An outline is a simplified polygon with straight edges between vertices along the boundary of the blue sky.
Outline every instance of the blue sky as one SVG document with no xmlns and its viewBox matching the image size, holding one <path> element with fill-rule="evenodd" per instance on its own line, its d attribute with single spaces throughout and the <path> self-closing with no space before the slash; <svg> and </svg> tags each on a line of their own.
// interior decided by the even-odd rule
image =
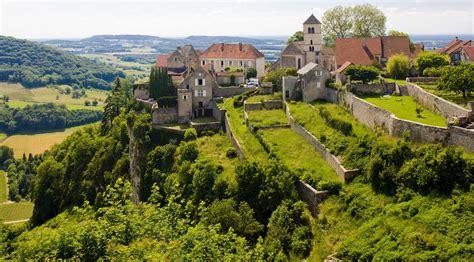
<svg viewBox="0 0 474 262">
<path fill-rule="evenodd" d="M 374 4 L 384 11 L 388 19 L 386 29 L 394 29 L 414 34 L 474 34 L 474 0 L 410 0 L 335 1 L 321 0 L 306 1 L 276 0 L 217 0 L 211 1 L 201 0 L 187 1 L 183 0 L 165 1 L 137 0 L 139 1 L 125 0 L 120 1 L 102 0 L 0 0 L 0 35 L 7 35 L 23 38 L 79 38 L 99 34 L 145 34 L 169 37 L 179 37 L 191 35 L 228 35 L 251 36 L 285 36 L 301 29 L 301 23 L 313 12 L 319 19 L 325 10 L 336 5 L 351 5 L 365 3 Z"/>
</svg>

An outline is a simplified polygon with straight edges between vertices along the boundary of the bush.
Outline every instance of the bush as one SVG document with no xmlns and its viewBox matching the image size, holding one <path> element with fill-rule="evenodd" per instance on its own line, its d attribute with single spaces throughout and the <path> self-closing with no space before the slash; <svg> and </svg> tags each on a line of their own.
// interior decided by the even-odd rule
<svg viewBox="0 0 474 262">
<path fill-rule="evenodd" d="M 329 111 L 324 108 L 320 108 L 319 111 L 320 116 L 322 117 L 329 126 L 339 131 L 345 135 L 350 135 L 352 132 L 352 124 L 341 119 L 339 119 L 332 117 Z"/>
<path fill-rule="evenodd" d="M 228 148 L 226 152 L 226 156 L 231 159 L 236 158 L 237 156 L 237 152 L 235 148 Z"/>
<path fill-rule="evenodd" d="M 98 105 L 98 101 L 96 100 L 95 99 L 92 103 L 93 106 L 97 106 Z"/>
<path fill-rule="evenodd" d="M 331 194 L 337 195 L 342 188 L 342 182 L 336 181 L 329 181 L 321 180 L 317 185 L 317 189 L 323 191 L 327 191 Z"/>
<path fill-rule="evenodd" d="M 361 81 L 364 83 L 367 83 L 371 81 L 376 80 L 379 75 L 380 75 L 380 71 L 375 67 L 373 66 L 355 65 L 351 65 L 346 69 L 345 74 L 345 75 L 350 77 L 350 80 Z"/>
<path fill-rule="evenodd" d="M 297 74 L 297 70 L 294 68 L 282 68 L 274 71 L 268 72 L 265 77 L 263 81 L 264 82 L 270 82 L 280 87 L 282 86 L 282 78 L 285 76 L 296 76 Z"/>
<path fill-rule="evenodd" d="M 433 67 L 429 67 L 431 68 L 427 68 L 422 72 L 423 76 L 432 77 L 440 77 L 444 69 L 444 67 L 437 67 L 439 68 Z"/>
<path fill-rule="evenodd" d="M 400 54 L 396 55 L 393 55 L 393 56 L 389 58 L 387 65 L 387 70 L 391 77 L 395 79 L 403 79 L 407 77 L 409 70 L 410 64 L 409 59 L 406 55 Z"/>
<path fill-rule="evenodd" d="M 257 76 L 257 72 L 255 68 L 249 68 L 247 71 L 246 77 L 247 79 L 254 78 Z"/>
<path fill-rule="evenodd" d="M 184 140 L 187 141 L 192 141 L 197 139 L 197 132 L 195 128 L 190 128 L 186 130 L 184 134 Z"/>
<path fill-rule="evenodd" d="M 84 102 L 85 107 L 86 106 L 90 106 L 91 104 L 91 102 L 87 100 Z"/>
<path fill-rule="evenodd" d="M 420 74 L 424 74 L 424 70 L 427 68 L 436 68 L 444 66 L 449 65 L 449 57 L 446 55 L 439 54 L 434 52 L 421 52 L 417 57 L 415 63 L 417 69 Z"/>
<path fill-rule="evenodd" d="M 175 107 L 177 104 L 177 97 L 175 96 L 162 96 L 164 97 L 157 98 L 157 102 L 159 107 L 163 108 L 164 107 Z"/>
</svg>

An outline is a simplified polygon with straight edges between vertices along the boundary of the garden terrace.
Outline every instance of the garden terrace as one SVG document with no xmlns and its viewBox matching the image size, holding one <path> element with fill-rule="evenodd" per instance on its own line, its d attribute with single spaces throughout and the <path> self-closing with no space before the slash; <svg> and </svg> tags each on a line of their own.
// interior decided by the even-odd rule
<svg viewBox="0 0 474 262">
<path fill-rule="evenodd" d="M 340 181 L 334 170 L 328 165 L 307 141 L 302 137 L 295 133 L 290 129 L 266 129 L 258 131 L 257 135 L 262 137 L 264 142 L 262 143 L 267 143 L 271 154 L 291 169 L 297 172 L 301 179 L 317 189 L 321 190 L 317 185 L 318 182 L 322 180 L 327 181 Z"/>
<path fill-rule="evenodd" d="M 263 101 L 269 101 L 278 100 L 282 100 L 282 94 L 281 92 L 277 92 L 270 95 L 258 95 L 249 97 L 246 101 L 248 102 L 246 103 L 259 103 Z"/>
<path fill-rule="evenodd" d="M 463 98 L 461 94 L 456 93 L 452 91 L 438 89 L 436 84 L 434 84 L 418 83 L 417 85 L 421 87 L 426 91 L 432 94 L 459 105 L 465 108 L 470 109 L 467 102 L 474 101 L 474 94 L 472 93 L 468 93 L 466 98 Z"/>
<path fill-rule="evenodd" d="M 216 134 L 212 136 L 204 136 L 200 137 L 195 141 L 198 147 L 199 153 L 199 158 L 209 160 L 214 164 L 223 168 L 222 175 L 222 179 L 231 182 L 235 182 L 235 168 L 239 165 L 239 160 L 236 155 L 232 156 L 227 156 L 228 151 L 234 151 L 234 150 L 227 136 L 220 134 Z"/>
<path fill-rule="evenodd" d="M 249 130 L 245 123 L 243 107 L 234 107 L 234 98 L 229 98 L 224 101 L 221 107 L 227 109 L 227 117 L 233 134 L 241 146 L 245 156 L 252 156 L 251 159 L 259 162 L 268 162 L 268 155 L 255 137 Z"/>
<path fill-rule="evenodd" d="M 248 116 L 248 120 L 252 123 L 252 126 L 258 128 L 258 127 L 267 126 L 285 125 L 289 123 L 284 112 L 280 109 L 273 109 L 271 110 L 257 110 L 249 111 L 247 112 Z"/>
<path fill-rule="evenodd" d="M 410 96 L 386 96 L 382 97 L 363 97 L 364 100 L 374 105 L 384 109 L 394 114 L 397 118 L 408 120 L 419 123 L 429 125 L 443 127 L 447 127 L 447 120 L 443 117 L 431 111 L 424 107 L 416 101 Z M 418 114 L 417 110 L 421 110 Z"/>
</svg>

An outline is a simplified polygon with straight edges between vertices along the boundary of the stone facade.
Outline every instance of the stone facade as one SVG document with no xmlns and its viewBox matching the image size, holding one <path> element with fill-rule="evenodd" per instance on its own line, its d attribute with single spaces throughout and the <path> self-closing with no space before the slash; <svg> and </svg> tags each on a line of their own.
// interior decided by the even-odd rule
<svg viewBox="0 0 474 262">
<path fill-rule="evenodd" d="M 301 200 L 307 204 L 310 210 L 313 217 L 317 216 L 319 212 L 318 206 L 325 198 L 329 196 L 329 192 L 325 191 L 318 191 L 309 185 L 304 182 L 300 180 L 299 179 L 296 183 L 296 188 Z"/>
<path fill-rule="evenodd" d="M 149 89 L 149 85 L 148 83 L 144 83 L 142 84 L 136 84 L 134 87 L 134 94 L 135 98 L 144 100 L 148 100 L 150 98 Z"/>
<path fill-rule="evenodd" d="M 298 70 L 298 78 L 295 82 L 293 78 L 284 78 L 283 91 L 284 96 L 285 100 L 292 99 L 301 99 L 306 102 L 311 102 L 317 99 L 323 99 L 326 97 L 325 92 L 325 84 L 327 80 L 331 78 L 330 72 L 321 66 L 314 63 L 309 63 L 304 67 Z"/>
<path fill-rule="evenodd" d="M 178 118 L 177 109 L 173 107 L 174 108 L 153 108 L 152 111 L 152 123 L 155 125 L 161 125 L 165 124 L 174 123 L 176 122 Z"/>
<path fill-rule="evenodd" d="M 350 84 L 347 89 L 354 93 L 361 94 L 374 94 L 385 95 L 389 95 L 395 92 L 396 90 L 396 84 L 394 83 L 382 82 L 384 83 L 376 84 Z"/>
</svg>

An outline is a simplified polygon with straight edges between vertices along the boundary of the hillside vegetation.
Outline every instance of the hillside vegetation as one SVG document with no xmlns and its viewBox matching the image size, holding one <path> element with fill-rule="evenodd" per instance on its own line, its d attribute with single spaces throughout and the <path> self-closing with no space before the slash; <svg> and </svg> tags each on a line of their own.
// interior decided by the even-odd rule
<svg viewBox="0 0 474 262">
<path fill-rule="evenodd" d="M 124 77 L 123 73 L 102 64 L 95 63 L 91 60 L 74 55 L 37 43 L 25 40 L 21 40 L 10 37 L 0 36 L 0 81 L 18 82 L 27 87 L 38 87 L 53 84 L 67 84 L 87 88 L 110 89 L 109 83 L 119 76 Z"/>
</svg>

